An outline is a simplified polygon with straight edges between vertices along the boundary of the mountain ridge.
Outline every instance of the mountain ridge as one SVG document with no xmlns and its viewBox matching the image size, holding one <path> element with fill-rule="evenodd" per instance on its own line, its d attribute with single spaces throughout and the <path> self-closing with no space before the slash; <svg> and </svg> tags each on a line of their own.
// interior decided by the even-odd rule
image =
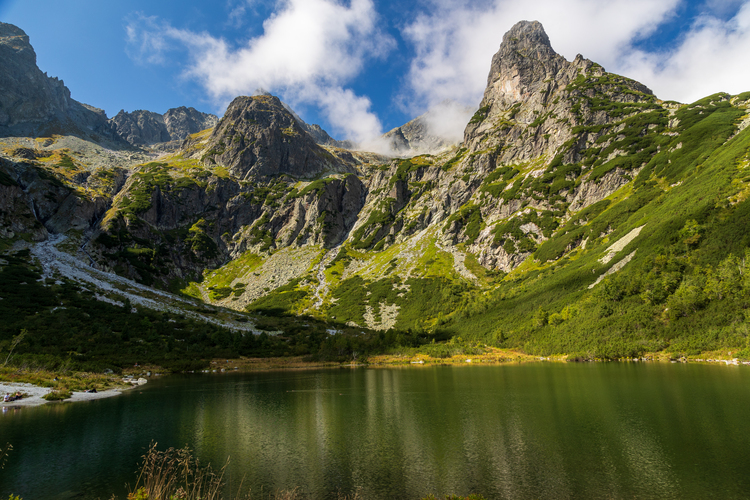
<svg viewBox="0 0 750 500">
<path fill-rule="evenodd" d="M 182 107 L 172 108 L 161 114 L 145 110 L 136 110 L 132 112 L 126 112 L 122 110 L 110 120 L 118 134 L 133 145 L 141 145 L 152 146 L 159 143 L 184 140 L 188 135 L 213 127 L 218 121 L 218 117 L 212 114 L 200 112 L 191 107 L 180 106 Z"/>
<path fill-rule="evenodd" d="M 579 55 L 572 62 L 555 53 L 540 22 L 520 22 L 507 33 L 491 63 L 484 99 L 464 129 L 464 142 L 439 153 L 397 159 L 320 144 L 278 98 L 271 96 L 237 97 L 214 128 L 188 135 L 177 150 L 148 162 L 133 161 L 107 189 L 77 180 L 103 178 L 108 170 L 85 174 L 86 162 L 50 145 L 9 151 L 1 189 L 15 224 L 11 232 L 31 235 L 40 224 L 51 232 L 79 231 L 77 252 L 105 270 L 228 308 L 266 314 L 306 314 L 331 323 L 403 334 L 402 345 L 456 336 L 539 354 L 582 353 L 582 357 L 619 357 L 668 348 L 709 350 L 712 346 L 745 346 L 743 305 L 750 287 L 732 268 L 750 245 L 750 236 L 741 221 L 749 206 L 750 135 L 747 130 L 750 92 L 735 96 L 719 93 L 688 105 L 661 101 L 644 85 L 610 72 Z M 36 185 L 55 185 L 54 190 L 78 190 L 77 209 L 59 211 L 54 224 L 35 215 L 37 207 L 58 204 L 28 190 L 31 177 Z M 706 341 L 690 322 L 704 326 L 713 337 Z M 731 312 L 713 327 L 719 306 Z M 57 168 L 42 159 L 49 150 Z M 25 198 L 34 210 L 18 208 Z M 715 292 L 727 285 L 732 292 Z"/>
<path fill-rule="evenodd" d="M 47 135 L 71 130 L 83 135 L 113 140 L 118 140 L 107 121 L 105 113 L 101 110 L 74 100 L 63 81 L 41 72 L 36 64 L 36 54 L 25 32 L 16 26 L 0 22 L 0 57 L 4 62 L 0 72 L 0 135 L 6 136 Z"/>
</svg>

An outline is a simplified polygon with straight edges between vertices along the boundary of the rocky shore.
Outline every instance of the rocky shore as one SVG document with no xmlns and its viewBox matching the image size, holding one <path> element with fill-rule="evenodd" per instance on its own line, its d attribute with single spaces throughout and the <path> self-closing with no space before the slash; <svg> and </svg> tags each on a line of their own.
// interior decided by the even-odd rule
<svg viewBox="0 0 750 500">
<path fill-rule="evenodd" d="M 28 383 L 18 383 L 0 382 L 0 395 L 20 393 L 24 394 L 24 398 L 10 402 L 0 402 L 0 406 L 5 412 L 5 408 L 26 407 L 30 407 L 42 405 L 50 402 L 43 397 L 52 391 L 52 388 L 47 388 L 38 386 Z M 112 397 L 121 394 L 124 389 L 108 389 L 96 393 L 78 392 L 73 392 L 70 398 L 63 401 L 70 402 L 87 401 Z"/>
</svg>

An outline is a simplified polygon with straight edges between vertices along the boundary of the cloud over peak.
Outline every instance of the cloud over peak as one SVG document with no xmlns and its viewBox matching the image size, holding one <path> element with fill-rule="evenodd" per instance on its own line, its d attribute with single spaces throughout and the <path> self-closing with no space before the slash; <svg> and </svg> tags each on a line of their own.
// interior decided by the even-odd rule
<svg viewBox="0 0 750 500">
<path fill-rule="evenodd" d="M 237 95 L 252 94 L 261 88 L 280 95 L 293 106 L 313 103 L 321 107 L 333 127 L 359 143 L 380 134 L 382 126 L 372 110 L 369 98 L 357 94 L 345 85 L 362 72 L 368 59 L 384 57 L 395 45 L 395 40 L 378 28 L 378 15 L 371 0 L 352 0 L 347 6 L 332 0 L 285 0 L 263 24 L 263 34 L 237 47 L 223 39 L 207 34 L 178 29 L 154 19 L 140 16 L 127 25 L 128 44 L 140 60 L 157 63 L 165 60 L 165 52 L 178 46 L 188 50 L 188 59 L 184 75 L 200 82 L 215 102 L 225 104 Z"/>
<path fill-rule="evenodd" d="M 332 132 L 368 147 L 377 147 L 382 125 L 361 83 L 367 76 L 372 62 L 390 56 L 398 45 L 400 57 L 407 58 L 406 72 L 387 82 L 394 106 L 412 117 L 431 111 L 431 130 L 459 141 L 464 123 L 448 126 L 442 121 L 466 118 L 468 108 L 476 108 L 482 97 L 492 56 L 498 50 L 503 34 L 521 19 L 541 21 L 556 51 L 571 60 L 579 53 L 612 71 L 641 81 L 662 98 L 688 102 L 720 90 L 736 93 L 747 90 L 750 68 L 744 61 L 750 51 L 750 2 L 746 0 L 705 0 L 685 18 L 687 0 L 538 0 L 530 4 L 506 0 L 420 0 L 410 17 L 383 19 L 372 0 L 279 0 L 273 13 L 266 17 L 259 35 L 239 42 L 200 32 L 177 28 L 159 18 L 137 15 L 126 25 L 129 56 L 143 64 L 180 64 L 183 76 L 199 83 L 219 108 L 237 95 L 256 93 L 260 88 L 279 95 L 296 110 L 314 106 L 326 117 Z M 257 0 L 228 0 L 228 24 L 241 25 L 257 6 Z M 644 51 L 644 39 L 664 43 L 660 30 L 674 22 L 682 23 L 666 49 Z M 395 8 L 378 3 L 387 12 L 403 12 Z"/>
</svg>

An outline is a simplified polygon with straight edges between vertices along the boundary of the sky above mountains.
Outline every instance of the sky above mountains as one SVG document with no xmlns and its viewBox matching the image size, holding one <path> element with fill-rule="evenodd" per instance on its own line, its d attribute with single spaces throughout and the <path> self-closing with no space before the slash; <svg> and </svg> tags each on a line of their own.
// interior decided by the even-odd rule
<svg viewBox="0 0 750 500">
<path fill-rule="evenodd" d="M 538 0 L 524 3 L 511 0 L 419 0 L 412 2 L 357 0 L 215 0 L 132 0 L 124 2 L 37 0 L 0 0 L 0 19 L 24 29 L 36 51 L 40 69 L 65 81 L 75 99 L 105 109 L 109 117 L 121 110 L 146 109 L 163 113 L 169 108 L 184 105 L 221 115 L 234 96 L 266 91 L 280 96 L 308 123 L 319 123 L 335 137 L 364 142 L 432 108 L 444 135 L 460 136 L 468 116 L 481 100 L 491 60 L 507 30 L 519 20 L 538 20 L 543 24 L 556 51 L 571 60 L 579 53 L 612 71 L 635 79 L 649 86 L 661 98 L 689 102 L 719 91 L 737 93 L 750 90 L 750 0 Z"/>
</svg>

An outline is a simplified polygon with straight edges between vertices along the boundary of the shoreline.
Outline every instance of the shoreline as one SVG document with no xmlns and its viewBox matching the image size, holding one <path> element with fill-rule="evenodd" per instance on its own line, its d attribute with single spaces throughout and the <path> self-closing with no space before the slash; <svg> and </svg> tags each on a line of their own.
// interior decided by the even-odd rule
<svg viewBox="0 0 750 500">
<path fill-rule="evenodd" d="M 492 348 L 484 353 L 473 355 L 457 355 L 445 358 L 436 358 L 421 353 L 412 355 L 398 354 L 384 354 L 371 356 L 365 361 L 333 362 L 305 361 L 304 356 L 268 358 L 243 358 L 231 359 L 221 358 L 211 360 L 209 369 L 198 371 L 194 373 L 216 373 L 274 371 L 365 367 L 378 368 L 399 367 L 497 365 L 522 364 L 537 362 L 578 363 L 601 363 L 608 362 L 694 364 L 735 366 L 750 365 L 750 361 L 744 361 L 731 357 L 732 352 L 708 352 L 695 356 L 676 358 L 664 353 L 647 353 L 637 358 L 598 359 L 592 358 L 580 358 L 568 355 L 556 355 L 546 356 L 530 355 L 516 351 Z"/>
<path fill-rule="evenodd" d="M 727 358 L 727 353 L 712 352 L 703 353 L 703 357 L 673 358 L 662 353 L 647 353 L 639 358 L 625 358 L 610 360 L 568 358 L 568 356 L 534 356 L 514 351 L 491 348 L 490 352 L 476 355 L 458 355 L 446 358 L 434 358 L 423 354 L 407 355 L 388 354 L 372 356 L 365 362 L 336 362 L 306 361 L 302 357 L 215 359 L 210 361 L 209 369 L 197 371 L 195 373 L 239 373 L 285 371 L 293 370 L 373 368 L 412 368 L 434 366 L 518 365 L 536 362 L 578 363 L 620 362 L 690 364 L 737 366 L 750 365 L 750 361 L 741 361 L 736 358 Z M 81 391 L 71 391 L 71 397 L 61 400 L 48 401 L 42 397 L 55 389 L 26 382 L 13 382 L 0 380 L 0 396 L 9 393 L 21 392 L 29 395 L 20 400 L 0 403 L 3 412 L 24 407 L 35 407 L 50 403 L 71 403 L 111 398 L 140 385 L 118 386 L 92 393 Z M 159 368 L 151 367 L 154 372 Z"/>
<path fill-rule="evenodd" d="M 39 386 L 30 383 L 12 382 L 6 382 L 0 381 L 0 395 L 18 392 L 25 393 L 30 395 L 19 400 L 8 402 L 2 402 L 0 399 L 0 406 L 5 412 L 6 409 L 26 407 L 35 407 L 50 403 L 60 403 L 89 401 L 117 396 L 129 388 L 113 388 L 100 391 L 95 393 L 79 392 L 72 392 L 72 397 L 59 401 L 48 401 L 42 397 L 53 391 L 53 389 Z"/>
</svg>

